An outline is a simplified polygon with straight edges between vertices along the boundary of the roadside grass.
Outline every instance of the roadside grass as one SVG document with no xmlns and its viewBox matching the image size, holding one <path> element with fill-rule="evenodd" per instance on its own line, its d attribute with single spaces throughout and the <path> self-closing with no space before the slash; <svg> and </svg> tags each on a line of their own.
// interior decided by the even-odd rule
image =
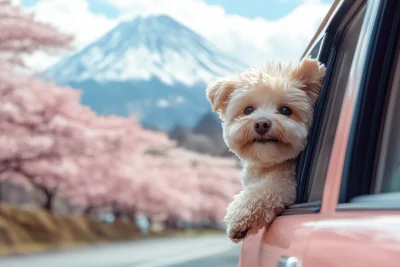
<svg viewBox="0 0 400 267">
<path fill-rule="evenodd" d="M 70 248 L 74 248 L 87 245 L 94 245 L 112 242 L 126 241 L 149 238 L 156 238 L 176 236 L 185 236 L 208 235 L 220 234 L 223 232 L 216 230 L 198 230 L 194 229 L 186 230 L 168 230 L 160 232 L 152 233 L 146 236 L 142 235 L 137 227 L 133 224 L 120 221 L 116 221 L 112 224 L 107 224 L 90 217 L 80 216 L 67 216 L 52 214 L 42 210 L 29 211 L 3 204 L 0 204 L 0 256 L 9 255 L 42 252 Z"/>
</svg>

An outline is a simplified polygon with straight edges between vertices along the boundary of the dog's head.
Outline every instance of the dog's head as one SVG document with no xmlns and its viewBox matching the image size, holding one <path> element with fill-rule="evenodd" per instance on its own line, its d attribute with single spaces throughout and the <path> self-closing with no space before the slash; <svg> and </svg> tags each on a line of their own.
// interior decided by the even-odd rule
<svg viewBox="0 0 400 267">
<path fill-rule="evenodd" d="M 213 111 L 219 113 L 222 120 L 224 139 L 230 150 L 246 161 L 258 164 L 271 164 L 280 162 L 296 157 L 305 147 L 309 129 L 313 118 L 313 111 L 325 74 L 325 67 L 316 60 L 305 58 L 296 66 L 289 65 L 285 66 L 277 63 L 271 63 L 262 69 L 251 68 L 241 73 L 219 79 L 209 85 L 206 91 L 207 97 L 212 106 Z"/>
</svg>

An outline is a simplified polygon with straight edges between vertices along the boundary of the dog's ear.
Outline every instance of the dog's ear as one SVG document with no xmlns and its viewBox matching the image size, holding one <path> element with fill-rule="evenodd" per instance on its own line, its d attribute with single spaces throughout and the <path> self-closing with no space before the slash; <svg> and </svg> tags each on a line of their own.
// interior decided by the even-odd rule
<svg viewBox="0 0 400 267">
<path fill-rule="evenodd" d="M 221 120 L 223 117 L 231 94 L 235 89 L 235 80 L 230 77 L 224 77 L 226 78 L 221 78 L 209 84 L 206 90 L 206 96 L 212 107 L 212 112 L 220 112 Z"/>
<path fill-rule="evenodd" d="M 325 75 L 326 69 L 324 65 L 317 60 L 309 58 L 304 58 L 297 66 L 293 68 L 292 73 L 292 79 L 300 81 L 304 84 L 304 87 L 300 89 L 304 90 L 314 103 L 317 101 L 323 82 Z"/>
</svg>

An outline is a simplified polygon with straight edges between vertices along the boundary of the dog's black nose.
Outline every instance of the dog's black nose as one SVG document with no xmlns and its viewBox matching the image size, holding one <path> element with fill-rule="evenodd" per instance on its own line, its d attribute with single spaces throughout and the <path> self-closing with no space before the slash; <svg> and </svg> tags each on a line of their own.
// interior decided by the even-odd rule
<svg viewBox="0 0 400 267">
<path fill-rule="evenodd" d="M 271 126 L 271 121 L 266 119 L 259 119 L 255 121 L 254 126 L 255 129 L 258 134 L 262 135 L 266 134 L 269 130 Z"/>
</svg>

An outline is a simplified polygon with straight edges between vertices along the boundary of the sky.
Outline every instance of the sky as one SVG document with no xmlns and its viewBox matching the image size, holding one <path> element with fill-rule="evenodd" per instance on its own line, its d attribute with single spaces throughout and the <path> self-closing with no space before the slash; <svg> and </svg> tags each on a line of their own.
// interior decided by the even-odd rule
<svg viewBox="0 0 400 267">
<path fill-rule="evenodd" d="M 259 65 L 271 60 L 276 60 L 286 62 L 293 61 L 299 58 L 332 4 L 334 0 L 14 0 L 15 3 L 20 3 L 27 11 L 34 12 L 38 20 L 51 23 L 61 31 L 75 36 L 74 44 L 77 50 L 81 49 L 102 36 L 122 21 L 131 20 L 135 17 L 140 15 L 144 16 L 152 14 L 167 14 L 202 35 L 226 53 L 234 55 L 250 65 Z M 42 70 L 58 61 L 61 57 L 74 53 L 72 52 L 51 57 L 42 53 L 38 53 L 28 59 L 28 63 L 34 70 Z"/>
</svg>

